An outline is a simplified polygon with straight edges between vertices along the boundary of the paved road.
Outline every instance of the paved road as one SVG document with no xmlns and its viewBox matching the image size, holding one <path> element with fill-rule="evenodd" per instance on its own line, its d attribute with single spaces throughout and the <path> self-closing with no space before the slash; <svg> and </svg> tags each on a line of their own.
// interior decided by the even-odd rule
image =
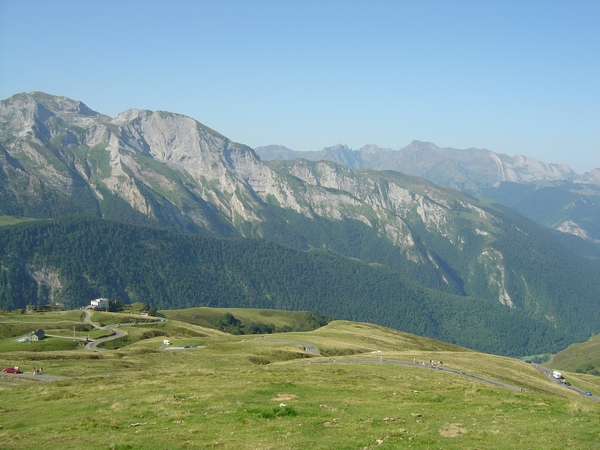
<svg viewBox="0 0 600 450">
<path fill-rule="evenodd" d="M 305 351 L 317 356 L 320 356 L 320 353 L 316 346 L 310 344 L 292 340 L 274 339 L 264 339 L 264 337 L 253 339 L 256 340 L 267 342 L 292 343 L 290 344 L 298 345 L 304 347 Z"/>
<path fill-rule="evenodd" d="M 91 313 L 88 309 L 83 312 L 85 316 L 83 321 L 91 325 L 96 329 L 113 330 L 114 334 L 110 336 L 98 339 L 87 343 L 86 348 L 93 351 L 102 352 L 111 351 L 97 347 L 97 345 L 104 342 L 116 339 L 127 334 L 126 332 L 118 329 L 121 326 L 130 326 L 154 324 L 159 323 L 163 323 L 167 319 L 161 318 L 151 322 L 127 323 L 120 323 L 107 325 L 102 327 L 91 321 Z M 36 375 L 32 373 L 26 372 L 19 374 L 11 374 L 0 371 L 0 376 L 6 377 L 8 379 L 13 378 L 22 378 L 31 379 L 39 381 L 56 381 L 66 379 L 69 377 L 46 375 Z M 52 336 L 55 337 L 73 339 L 72 337 L 58 336 Z"/>
<path fill-rule="evenodd" d="M 552 376 L 552 370 L 542 366 L 535 363 L 530 364 L 536 368 L 550 379 L 553 383 L 561 386 L 565 388 L 578 393 L 582 395 L 585 395 L 584 391 L 580 389 L 573 386 L 567 386 L 562 383 L 561 384 L 561 380 L 557 379 Z M 600 401 L 600 397 L 595 395 L 590 396 L 585 396 L 597 402 Z"/>
<path fill-rule="evenodd" d="M 476 375 L 462 372 L 458 370 L 444 367 L 440 365 L 431 366 L 431 365 L 416 364 L 413 362 L 387 359 L 357 358 L 338 358 L 334 359 L 329 359 L 325 360 L 311 361 L 311 364 L 325 364 L 341 362 L 378 363 L 391 364 L 407 366 L 453 373 L 481 381 L 501 387 L 515 391 L 521 391 L 521 388 L 494 380 Z M 315 345 L 291 340 L 269 339 L 262 337 L 257 339 L 266 342 L 277 342 L 290 343 L 304 347 L 305 351 L 315 355 L 320 355 L 319 351 Z"/>
<path fill-rule="evenodd" d="M 455 369 L 448 368 L 441 366 L 435 366 L 419 364 L 405 361 L 380 359 L 353 358 L 349 359 L 343 358 L 336 358 L 327 360 L 311 361 L 311 364 L 318 364 L 344 362 L 384 363 L 423 368 L 423 369 L 438 370 L 457 374 L 515 391 L 522 391 L 522 388 L 504 383 L 477 375 L 463 372 Z M 532 363 L 532 365 L 549 378 L 553 383 L 583 395 L 585 391 L 573 386 L 566 386 L 557 379 L 552 376 L 552 371 L 542 366 Z M 595 401 L 600 401 L 600 397 L 594 395 L 585 397 Z"/>
<path fill-rule="evenodd" d="M 118 329 L 119 324 L 114 324 L 99 328 L 102 329 L 109 330 L 113 330 L 115 333 L 109 336 L 91 341 L 86 344 L 86 348 L 93 351 L 99 352 L 103 352 L 112 351 L 102 348 L 98 348 L 97 345 L 108 341 L 114 340 L 127 334 L 125 331 Z"/>
<path fill-rule="evenodd" d="M 434 370 L 438 370 L 452 373 L 498 386 L 515 391 L 522 391 L 522 388 L 477 375 L 441 366 L 436 366 L 417 364 L 413 362 L 385 359 L 355 358 L 338 358 L 326 360 L 311 361 L 311 364 L 324 364 L 348 361 L 346 362 L 380 363 L 393 364 Z M 295 344 L 304 347 L 305 351 L 315 355 L 320 355 L 319 350 L 314 345 L 297 341 L 277 339 L 266 339 L 262 337 L 254 340 L 260 340 L 266 342 L 278 342 Z M 582 395 L 585 395 L 583 390 L 572 386 L 566 386 L 552 376 L 552 371 L 542 366 L 532 363 L 532 365 L 546 375 L 552 382 L 565 388 L 569 389 Z M 600 397 L 594 395 L 586 397 L 596 401 L 600 401 Z"/>
<path fill-rule="evenodd" d="M 152 325 L 160 323 L 164 323 L 166 319 L 162 318 L 159 318 L 154 321 L 148 322 L 126 323 L 120 323 L 107 325 L 102 327 L 91 321 L 91 311 L 85 310 L 84 322 L 92 325 L 95 329 L 108 330 L 112 330 L 114 334 L 103 338 L 97 339 L 86 344 L 87 349 L 98 352 L 102 352 L 113 351 L 97 347 L 97 345 L 108 341 L 114 340 L 128 334 L 124 331 L 117 329 L 122 326 L 129 326 Z"/>
<path fill-rule="evenodd" d="M 523 390 L 519 387 L 511 385 L 477 375 L 463 372 L 453 369 L 437 365 L 433 366 L 427 364 L 425 365 L 413 362 L 387 359 L 357 358 L 338 358 L 334 359 L 311 361 L 311 364 L 318 364 L 339 363 L 348 362 L 393 364 L 430 370 L 453 373 L 466 377 L 484 382 L 515 391 L 521 391 Z"/>
<path fill-rule="evenodd" d="M 20 378 L 33 379 L 37 381 L 56 381 L 68 378 L 63 376 L 41 375 L 35 375 L 31 373 L 12 374 L 0 372 L 0 376 L 8 378 Z"/>
</svg>

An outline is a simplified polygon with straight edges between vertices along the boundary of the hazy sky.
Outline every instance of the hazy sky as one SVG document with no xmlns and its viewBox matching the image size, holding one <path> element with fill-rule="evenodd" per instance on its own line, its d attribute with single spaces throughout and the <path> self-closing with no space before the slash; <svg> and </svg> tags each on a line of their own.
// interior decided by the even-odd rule
<svg viewBox="0 0 600 450">
<path fill-rule="evenodd" d="M 415 139 L 453 148 L 485 148 L 510 155 L 523 154 L 548 162 L 568 164 L 579 173 L 600 167 L 600 0 L 540 1 L 516 0 L 313 1 L 89 0 L 0 0 L 0 99 L 36 90 L 80 100 L 96 111 L 112 116 L 130 108 L 165 110 L 189 115 L 233 140 L 254 147 L 278 143 L 295 150 L 317 150 L 340 143 L 356 149 L 370 143 L 399 150 Z"/>
</svg>

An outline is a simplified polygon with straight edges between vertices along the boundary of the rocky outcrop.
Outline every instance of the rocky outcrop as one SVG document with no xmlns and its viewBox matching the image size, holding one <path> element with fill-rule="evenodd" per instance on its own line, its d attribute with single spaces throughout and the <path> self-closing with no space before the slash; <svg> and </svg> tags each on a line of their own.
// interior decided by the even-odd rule
<svg viewBox="0 0 600 450">
<path fill-rule="evenodd" d="M 572 234 L 590 242 L 596 242 L 600 240 L 594 218 L 600 210 L 591 204 L 600 197 L 600 168 L 580 175 L 576 173 L 566 165 L 546 163 L 524 155 L 510 156 L 483 149 L 465 149 L 441 148 L 430 142 L 413 141 L 409 146 L 396 150 L 370 145 L 354 150 L 340 144 L 315 152 L 296 152 L 281 146 L 268 146 L 255 149 L 264 161 L 276 159 L 289 160 L 300 158 L 313 161 L 325 160 L 332 161 L 352 169 L 394 170 L 410 175 L 422 177 L 434 183 L 449 186 L 472 195 L 487 196 L 517 210 L 544 225 L 565 233 Z M 526 200 L 532 188 L 539 189 L 550 185 L 557 188 L 556 196 L 563 197 L 566 190 L 581 198 L 588 198 L 591 202 L 585 212 L 572 210 L 554 202 L 536 202 L 536 209 L 531 208 Z M 519 185 L 517 189 L 510 186 Z"/>
</svg>

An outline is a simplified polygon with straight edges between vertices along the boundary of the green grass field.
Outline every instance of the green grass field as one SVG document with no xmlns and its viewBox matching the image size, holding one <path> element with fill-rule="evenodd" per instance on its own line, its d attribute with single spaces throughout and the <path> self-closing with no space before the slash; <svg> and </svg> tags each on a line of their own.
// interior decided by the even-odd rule
<svg viewBox="0 0 600 450">
<path fill-rule="evenodd" d="M 225 311 L 229 312 L 237 318 L 247 321 L 260 322 L 268 322 L 280 327 L 291 322 L 297 323 L 307 313 L 297 312 L 235 308 L 227 308 L 226 310 L 217 308 L 200 307 L 181 310 L 173 310 L 163 311 L 163 314 L 170 319 L 208 327 L 219 320 L 223 316 Z"/>
<path fill-rule="evenodd" d="M 600 334 L 585 342 L 581 343 L 573 344 L 564 350 L 556 354 L 544 365 L 548 367 L 553 367 L 562 370 L 567 370 L 573 372 L 579 370 L 585 372 L 592 372 L 596 375 L 600 375 Z"/>
<path fill-rule="evenodd" d="M 11 216 L 4 215 L 0 215 L 0 226 L 4 226 L 11 225 L 23 222 L 31 221 L 35 220 L 39 220 L 40 219 L 24 218 L 19 218 Z"/>
<path fill-rule="evenodd" d="M 14 338 L 0 340 L 0 365 L 18 365 L 30 372 L 32 366 L 42 366 L 45 374 L 66 377 L 59 381 L 44 381 L 6 376 L 0 377 L 0 447 L 8 449 L 34 448 L 85 449 L 393 449 L 397 448 L 450 449 L 591 449 L 600 448 L 600 403 L 553 384 L 536 369 L 519 360 L 483 354 L 430 339 L 421 338 L 374 325 L 337 321 L 312 332 L 257 336 L 233 336 L 193 324 L 169 320 L 163 324 L 122 327 L 130 334 L 119 350 L 97 353 L 81 348 L 32 351 L 35 342 L 9 352 L 1 348 Z M 380 359 L 410 361 L 443 360 L 445 367 L 455 368 L 524 388 L 521 393 L 456 374 L 411 365 L 403 366 L 382 363 Z M 600 382 L 592 375 L 572 374 L 592 392 L 600 393 Z M 181 351 L 158 351 L 166 337 L 176 346 L 195 344 L 203 347 Z M 324 356 L 313 357 L 301 346 L 271 339 L 293 340 L 316 345 Z M 52 313 L 57 324 L 67 317 L 74 321 L 72 313 Z M 33 322 L 51 324 L 46 313 L 37 313 Z M 93 322 L 109 322 L 106 314 L 94 313 Z M 115 315 L 110 323 L 120 323 L 123 315 Z M 285 314 L 277 313 L 282 324 L 286 325 Z M 355 362 L 357 358 L 373 360 L 369 363 Z M 10 324 L 12 313 L 2 317 Z"/>
</svg>

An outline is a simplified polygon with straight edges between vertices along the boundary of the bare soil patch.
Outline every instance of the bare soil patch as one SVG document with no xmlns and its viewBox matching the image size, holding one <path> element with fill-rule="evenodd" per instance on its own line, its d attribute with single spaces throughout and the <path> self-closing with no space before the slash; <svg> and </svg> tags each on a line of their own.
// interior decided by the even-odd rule
<svg viewBox="0 0 600 450">
<path fill-rule="evenodd" d="M 299 397 L 297 395 L 293 394 L 281 394 L 277 394 L 277 397 L 272 398 L 272 400 L 276 401 L 280 401 L 289 400 Z"/>
<path fill-rule="evenodd" d="M 438 430 L 439 434 L 444 437 L 456 437 L 463 434 L 467 434 L 467 430 L 464 428 L 462 428 L 462 424 L 458 423 L 451 423 L 446 425 Z"/>
</svg>

